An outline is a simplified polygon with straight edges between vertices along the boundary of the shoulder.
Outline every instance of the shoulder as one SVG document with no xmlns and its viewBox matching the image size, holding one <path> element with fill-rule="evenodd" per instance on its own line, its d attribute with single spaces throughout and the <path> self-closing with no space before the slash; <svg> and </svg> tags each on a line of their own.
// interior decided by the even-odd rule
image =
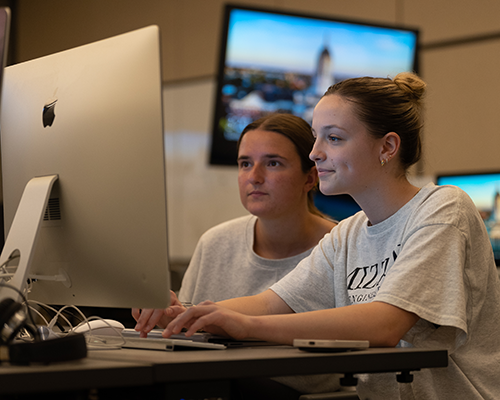
<svg viewBox="0 0 500 400">
<path fill-rule="evenodd" d="M 438 186 L 431 183 L 423 187 L 417 196 L 416 209 L 419 211 L 423 211 L 437 218 L 443 218 L 453 220 L 458 218 L 471 216 L 476 217 L 479 215 L 476 207 L 468 195 L 461 189 L 455 186 L 448 185 Z"/>
<path fill-rule="evenodd" d="M 349 217 L 342 220 L 332 229 L 332 233 L 339 235 L 345 235 L 353 232 L 359 231 L 359 229 L 367 224 L 368 220 L 364 211 L 360 211 L 355 214 Z"/>
<path fill-rule="evenodd" d="M 249 226 L 253 227 L 256 221 L 256 217 L 252 215 L 246 215 L 248 216 L 239 217 L 219 224 L 209 229 L 204 233 L 200 239 L 200 241 L 210 241 L 223 239 L 230 238 L 234 238 L 236 234 L 242 234 L 246 231 Z"/>
<path fill-rule="evenodd" d="M 413 203 L 404 214 L 402 218 L 408 220 L 404 223 L 406 232 L 414 232 L 420 229 L 429 227 L 433 228 L 439 226 L 457 230 L 476 241 L 482 239 L 486 233 L 484 223 L 477 208 L 469 196 L 460 188 L 453 186 L 438 186 L 431 183 L 423 187 L 411 203 Z M 431 232 L 436 232 L 434 228 Z"/>
<path fill-rule="evenodd" d="M 437 201 L 441 201 L 446 200 L 452 202 L 456 200 L 461 199 L 468 198 L 468 196 L 463 190 L 456 186 L 448 185 L 443 185 L 439 186 L 432 183 L 430 183 L 421 188 L 419 195 L 421 194 L 423 199 L 427 201 L 432 200 Z"/>
<path fill-rule="evenodd" d="M 224 222 L 209 229 L 201 236 L 196 246 L 192 259 L 199 263 L 201 259 L 210 260 L 216 259 L 220 260 L 223 258 L 228 259 L 235 256 L 235 254 L 244 254 L 248 246 L 248 232 L 253 229 L 256 217 L 249 215 Z"/>
</svg>

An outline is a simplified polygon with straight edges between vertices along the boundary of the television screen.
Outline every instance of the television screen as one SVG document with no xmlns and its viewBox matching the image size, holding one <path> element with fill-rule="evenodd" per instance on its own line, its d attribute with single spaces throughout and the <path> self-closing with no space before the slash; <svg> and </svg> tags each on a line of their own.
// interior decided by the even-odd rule
<svg viewBox="0 0 500 400">
<path fill-rule="evenodd" d="M 227 5 L 225 11 L 219 66 L 210 158 L 210 164 L 236 165 L 236 143 L 243 128 L 252 121 L 269 113 L 278 112 L 292 113 L 310 122 L 314 106 L 330 85 L 347 78 L 363 76 L 393 76 L 402 71 L 417 71 L 418 30 L 405 27 L 391 26 L 349 21 L 303 14 L 297 14 Z"/>
<path fill-rule="evenodd" d="M 485 223 L 492 245 L 494 253 L 496 265 L 500 267 L 500 171 L 498 172 L 474 173 L 469 173 L 442 175 L 438 175 L 436 181 L 437 185 L 451 185 L 458 186 L 468 194 L 475 204 Z"/>
</svg>

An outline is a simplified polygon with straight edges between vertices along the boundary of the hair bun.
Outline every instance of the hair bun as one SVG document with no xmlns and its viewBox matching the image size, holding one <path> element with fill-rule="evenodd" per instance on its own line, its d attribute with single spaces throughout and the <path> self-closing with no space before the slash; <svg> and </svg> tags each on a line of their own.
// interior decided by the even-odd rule
<svg viewBox="0 0 500 400">
<path fill-rule="evenodd" d="M 416 74 L 408 72 L 400 73 L 393 78 L 393 82 L 404 92 L 416 100 L 421 100 L 425 94 L 426 88 L 426 83 L 419 77 Z"/>
</svg>

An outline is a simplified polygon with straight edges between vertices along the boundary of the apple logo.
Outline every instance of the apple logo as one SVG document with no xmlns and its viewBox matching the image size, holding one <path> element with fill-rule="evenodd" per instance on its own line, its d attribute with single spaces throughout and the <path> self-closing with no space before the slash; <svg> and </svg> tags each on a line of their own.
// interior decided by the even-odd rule
<svg viewBox="0 0 500 400">
<path fill-rule="evenodd" d="M 44 128 L 48 126 L 51 127 L 55 118 L 55 107 L 57 100 L 55 100 L 43 106 L 42 116 L 43 124 Z"/>
</svg>

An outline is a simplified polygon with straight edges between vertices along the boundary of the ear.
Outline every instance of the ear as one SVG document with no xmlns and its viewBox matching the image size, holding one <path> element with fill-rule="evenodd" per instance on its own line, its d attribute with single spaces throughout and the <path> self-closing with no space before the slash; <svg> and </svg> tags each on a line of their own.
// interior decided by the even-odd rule
<svg viewBox="0 0 500 400">
<path fill-rule="evenodd" d="M 319 179 L 318 180 L 318 175 L 316 167 L 317 166 L 313 166 L 306 175 L 306 181 L 304 186 L 306 193 L 307 193 L 315 187 Z"/>
<path fill-rule="evenodd" d="M 393 132 L 389 132 L 381 139 L 380 156 L 379 154 L 381 165 L 383 165 L 388 162 L 393 158 L 394 158 L 399 150 L 401 143 L 401 138 L 397 133 Z"/>
</svg>

